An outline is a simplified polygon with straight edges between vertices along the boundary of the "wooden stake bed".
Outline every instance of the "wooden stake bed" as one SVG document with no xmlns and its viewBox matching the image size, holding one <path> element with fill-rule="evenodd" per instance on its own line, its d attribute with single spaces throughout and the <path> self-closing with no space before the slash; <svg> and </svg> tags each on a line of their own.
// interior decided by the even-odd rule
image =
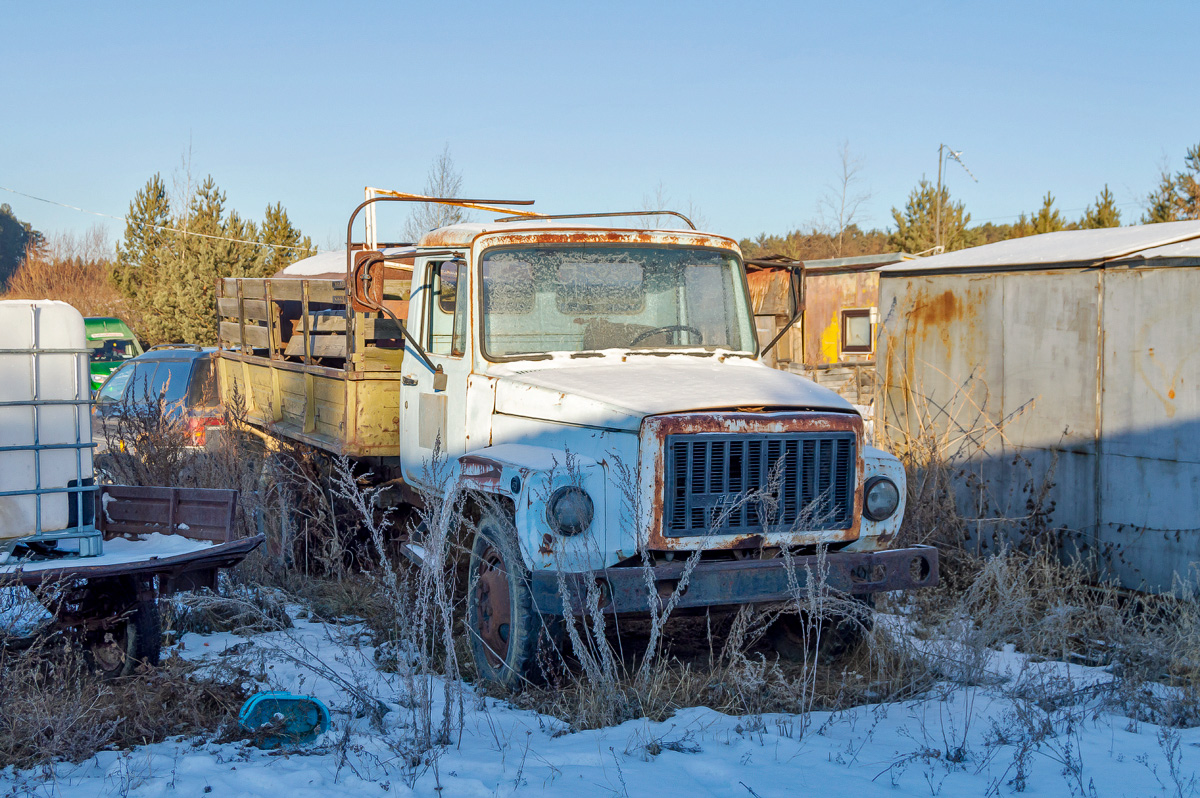
<svg viewBox="0 0 1200 798">
<path fill-rule="evenodd" d="M 382 304 L 396 319 L 382 313 L 357 311 L 346 303 L 345 280 L 285 277 L 257 279 L 227 278 L 218 285 L 219 339 L 218 372 L 223 403 L 230 407 L 240 401 L 245 406 L 248 421 L 275 434 L 333 453 L 357 457 L 398 457 L 400 384 L 404 350 L 401 320 L 406 317 L 411 278 L 410 266 L 389 266 L 385 273 Z"/>
</svg>

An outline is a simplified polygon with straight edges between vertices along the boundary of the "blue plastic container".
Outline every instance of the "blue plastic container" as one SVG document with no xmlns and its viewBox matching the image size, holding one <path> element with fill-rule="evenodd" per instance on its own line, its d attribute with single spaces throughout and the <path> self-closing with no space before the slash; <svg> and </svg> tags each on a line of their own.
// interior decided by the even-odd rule
<svg viewBox="0 0 1200 798">
<path fill-rule="evenodd" d="M 245 702 L 239 714 L 239 724 L 256 737 L 255 744 L 261 748 L 276 748 L 281 746 L 311 743 L 330 727 L 330 713 L 324 704 L 314 697 L 297 695 L 284 691 L 273 691 L 254 695 Z"/>
</svg>

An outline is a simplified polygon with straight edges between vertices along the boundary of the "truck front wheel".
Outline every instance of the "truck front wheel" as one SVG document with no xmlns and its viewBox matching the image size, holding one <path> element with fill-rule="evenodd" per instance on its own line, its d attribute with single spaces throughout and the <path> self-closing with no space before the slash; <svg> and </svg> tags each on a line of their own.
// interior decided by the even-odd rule
<svg viewBox="0 0 1200 798">
<path fill-rule="evenodd" d="M 856 647 L 873 625 L 874 596 L 856 598 L 854 602 L 862 606 L 846 612 L 832 613 L 827 617 L 816 619 L 810 617 L 806 611 L 783 613 L 767 628 L 767 639 L 772 648 L 784 659 L 798 662 L 813 661 L 827 664 L 838 659 Z"/>
<path fill-rule="evenodd" d="M 529 572 L 519 552 L 514 521 L 507 513 L 489 509 L 481 518 L 471 552 L 468 582 L 467 625 L 470 632 L 473 657 L 479 677 L 510 689 L 519 689 L 533 674 L 541 625 L 534 613 Z"/>
</svg>

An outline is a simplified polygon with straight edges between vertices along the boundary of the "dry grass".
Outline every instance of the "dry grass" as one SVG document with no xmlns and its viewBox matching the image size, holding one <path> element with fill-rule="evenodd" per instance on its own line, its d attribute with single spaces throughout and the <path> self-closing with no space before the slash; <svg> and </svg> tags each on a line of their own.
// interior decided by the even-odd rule
<svg viewBox="0 0 1200 798">
<path fill-rule="evenodd" d="M 114 253 L 103 228 L 95 227 L 82 235 L 58 234 L 52 236 L 43 248 L 27 250 L 25 258 L 10 278 L 4 289 L 3 299 L 53 299 L 70 303 L 85 316 L 115 316 L 121 318 L 137 330 L 133 309 L 119 292 L 111 278 Z"/>
<path fill-rule="evenodd" d="M 61 760 L 79 762 L 103 748 L 126 747 L 160 741 L 170 736 L 232 728 L 245 695 L 235 674 L 226 679 L 198 675 L 193 666 L 176 657 L 169 657 L 160 667 L 117 679 L 103 680 L 90 672 L 83 654 L 71 636 L 47 627 L 32 632 L 15 624 L 16 619 L 40 613 L 40 601 L 51 597 L 11 586 L 1 589 L 6 597 L 4 619 L 0 624 L 0 731 L 0 763 L 24 768 Z"/>
<path fill-rule="evenodd" d="M 1200 726 L 1200 600 L 1195 581 L 1183 579 L 1169 596 L 1138 594 L 1095 579 L 1093 563 L 1067 557 L 1058 544 L 1061 531 L 1053 526 L 1054 461 L 1044 473 L 1035 473 L 1028 461 L 1015 455 L 1010 466 L 1022 471 L 1023 513 L 1016 517 L 968 518 L 956 498 L 966 492 L 983 497 L 977 504 L 986 512 L 989 489 L 967 465 L 993 442 L 1003 439 L 1009 418 L 994 424 L 982 412 L 987 390 L 973 379 L 949 400 L 933 405 L 910 387 L 909 429 L 889 431 L 908 475 L 907 507 L 899 545 L 925 543 L 939 547 L 941 583 L 937 587 L 890 598 L 886 607 L 907 617 L 917 635 L 935 644 L 923 649 L 936 676 L 962 686 L 996 682 L 987 667 L 993 652 L 1007 645 L 1038 660 L 1107 668 L 1114 677 L 1102 691 L 1105 705 L 1130 717 L 1173 726 Z M 1012 687 L 1019 701 L 1023 692 L 1062 692 L 1052 685 Z M 1012 546 L 1001 532 L 1005 528 L 1017 532 Z"/>
</svg>

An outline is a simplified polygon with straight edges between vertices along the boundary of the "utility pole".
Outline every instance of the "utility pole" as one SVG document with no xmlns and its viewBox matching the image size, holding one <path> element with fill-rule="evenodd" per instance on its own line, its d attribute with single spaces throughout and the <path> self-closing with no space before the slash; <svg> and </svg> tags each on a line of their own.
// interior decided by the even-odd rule
<svg viewBox="0 0 1200 798">
<path fill-rule="evenodd" d="M 961 159 L 961 151 L 955 151 L 944 144 L 939 144 L 938 155 L 938 173 L 935 203 L 935 246 L 942 247 L 942 193 L 943 165 L 945 154 L 947 154 L 959 163 L 974 182 L 979 182 Z"/>
</svg>

